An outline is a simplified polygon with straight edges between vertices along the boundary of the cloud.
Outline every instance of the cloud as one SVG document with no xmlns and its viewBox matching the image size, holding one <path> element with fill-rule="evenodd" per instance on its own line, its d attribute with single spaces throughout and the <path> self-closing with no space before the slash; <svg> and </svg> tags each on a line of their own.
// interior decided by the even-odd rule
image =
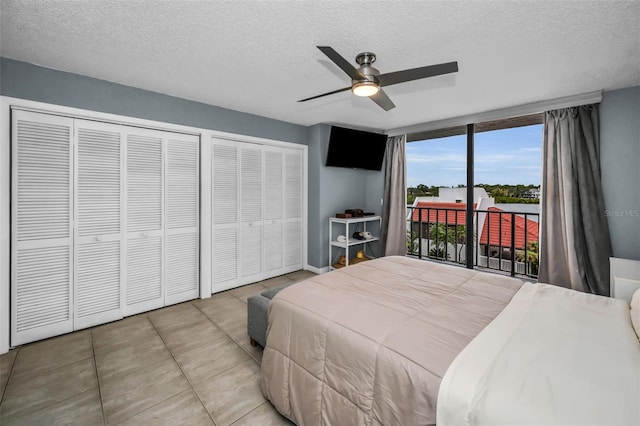
<svg viewBox="0 0 640 426">
<path fill-rule="evenodd" d="M 520 148 L 520 150 L 518 151 L 525 152 L 541 152 L 541 147 L 523 147 L 525 148 Z"/>
<path fill-rule="evenodd" d="M 513 161 L 517 159 L 516 155 L 510 154 L 482 154 L 475 157 L 475 164 L 496 163 L 508 163 Z"/>
<path fill-rule="evenodd" d="M 441 155 L 435 154 L 406 154 L 407 162 L 414 163 L 449 163 L 453 162 L 465 164 L 466 166 L 466 156 L 460 154 L 451 153 L 447 154 Z"/>
</svg>

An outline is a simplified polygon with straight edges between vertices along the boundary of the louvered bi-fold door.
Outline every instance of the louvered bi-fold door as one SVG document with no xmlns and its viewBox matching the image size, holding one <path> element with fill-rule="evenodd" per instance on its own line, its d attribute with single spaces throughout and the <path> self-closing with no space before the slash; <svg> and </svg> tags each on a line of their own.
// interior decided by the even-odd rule
<svg viewBox="0 0 640 426">
<path fill-rule="evenodd" d="M 124 144 L 122 138 L 122 126 L 81 120 L 75 120 L 76 147 L 75 215 L 76 219 L 75 236 L 75 296 L 74 329 L 80 329 L 119 319 L 123 317 L 123 298 L 122 285 L 123 271 L 121 266 L 124 248 L 122 242 L 123 228 L 122 194 L 124 189 L 123 172 Z"/>
<path fill-rule="evenodd" d="M 263 279 L 269 278 L 283 273 L 283 225 L 284 191 L 284 150 L 276 147 L 265 147 L 263 148 L 264 156 L 264 223 L 263 270 L 264 274 Z"/>
<path fill-rule="evenodd" d="M 238 278 L 238 204 L 239 200 L 238 187 L 239 156 L 237 144 L 222 140 L 214 139 L 211 149 L 211 165 L 212 195 L 211 199 L 212 225 L 211 251 L 212 255 L 211 271 L 212 277 L 212 292 L 219 292 L 237 286 Z"/>
<path fill-rule="evenodd" d="M 285 155 L 285 165 L 284 169 L 285 177 L 285 202 L 284 239 L 284 262 L 285 272 L 289 272 L 301 269 L 303 266 L 303 259 L 302 255 L 303 251 L 303 232 L 302 228 L 303 222 L 303 156 L 301 151 L 289 149 Z"/>
<path fill-rule="evenodd" d="M 263 214 L 262 210 L 263 202 L 263 155 L 261 146 L 242 142 L 239 146 L 240 160 L 240 211 L 239 230 L 240 236 L 238 244 L 240 284 L 262 280 L 263 228 Z"/>
<path fill-rule="evenodd" d="M 18 345 L 72 331 L 73 327 L 72 307 L 73 303 L 72 263 L 73 259 L 72 240 L 72 147 L 73 119 L 15 110 L 12 114 L 12 225 L 11 251 L 12 257 L 11 282 L 11 345 Z"/>
<path fill-rule="evenodd" d="M 126 141 L 126 257 L 125 301 L 124 314 L 126 316 L 158 308 L 164 306 L 163 241 L 164 202 L 163 149 L 163 133 L 150 130 L 128 128 L 125 135 Z"/>
<path fill-rule="evenodd" d="M 166 145 L 166 152 L 165 197 L 166 201 L 165 256 L 165 278 L 166 288 L 165 305 L 173 304 L 199 297 L 199 140 L 198 136 L 179 135 L 175 134 L 169 136 Z"/>
</svg>

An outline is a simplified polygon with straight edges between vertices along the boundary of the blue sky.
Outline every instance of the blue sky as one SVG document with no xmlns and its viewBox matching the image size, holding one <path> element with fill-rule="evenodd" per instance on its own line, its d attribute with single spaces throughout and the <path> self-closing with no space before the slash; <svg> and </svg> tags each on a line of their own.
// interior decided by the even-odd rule
<svg viewBox="0 0 640 426">
<path fill-rule="evenodd" d="M 478 133 L 475 136 L 475 183 L 496 184 L 529 184 L 540 185 L 542 165 L 542 124 L 530 126 Z M 419 184 L 442 186 L 455 186 L 466 183 L 466 135 L 459 135 L 445 138 L 411 142 L 406 146 L 407 166 L 407 187 L 414 187 Z"/>
</svg>

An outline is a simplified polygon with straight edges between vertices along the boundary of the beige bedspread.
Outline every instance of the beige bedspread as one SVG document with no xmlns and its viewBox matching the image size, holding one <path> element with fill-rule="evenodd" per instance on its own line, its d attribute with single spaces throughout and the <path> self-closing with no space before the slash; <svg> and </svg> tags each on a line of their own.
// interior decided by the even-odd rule
<svg viewBox="0 0 640 426">
<path fill-rule="evenodd" d="M 521 286 L 523 281 L 507 277 L 403 257 L 385 257 L 317 276 L 281 291 L 270 304 L 268 334 L 262 362 L 263 392 L 279 411 L 299 425 L 420 425 L 435 424 L 437 395 L 441 379 L 454 358 L 475 336 L 501 312 Z"/>
</svg>

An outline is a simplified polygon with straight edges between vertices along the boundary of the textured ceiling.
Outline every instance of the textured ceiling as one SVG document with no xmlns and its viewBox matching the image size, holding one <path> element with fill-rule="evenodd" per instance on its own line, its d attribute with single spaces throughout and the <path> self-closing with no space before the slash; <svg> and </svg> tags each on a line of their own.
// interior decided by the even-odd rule
<svg viewBox="0 0 640 426">
<path fill-rule="evenodd" d="M 347 1 L 104 1 L 1 0 L 1 56 L 303 125 L 328 123 L 383 130 L 598 90 L 608 90 L 640 84 L 640 1 L 480 1 L 466 2 L 444 1 Z M 371 101 L 345 92 L 305 103 L 295 101 L 349 85 L 349 79 L 314 46 L 330 45 L 351 62 L 360 51 L 373 51 L 379 56 L 375 65 L 382 73 L 457 60 L 459 73 L 391 86 L 384 90 L 398 107 L 386 113 Z"/>
</svg>

